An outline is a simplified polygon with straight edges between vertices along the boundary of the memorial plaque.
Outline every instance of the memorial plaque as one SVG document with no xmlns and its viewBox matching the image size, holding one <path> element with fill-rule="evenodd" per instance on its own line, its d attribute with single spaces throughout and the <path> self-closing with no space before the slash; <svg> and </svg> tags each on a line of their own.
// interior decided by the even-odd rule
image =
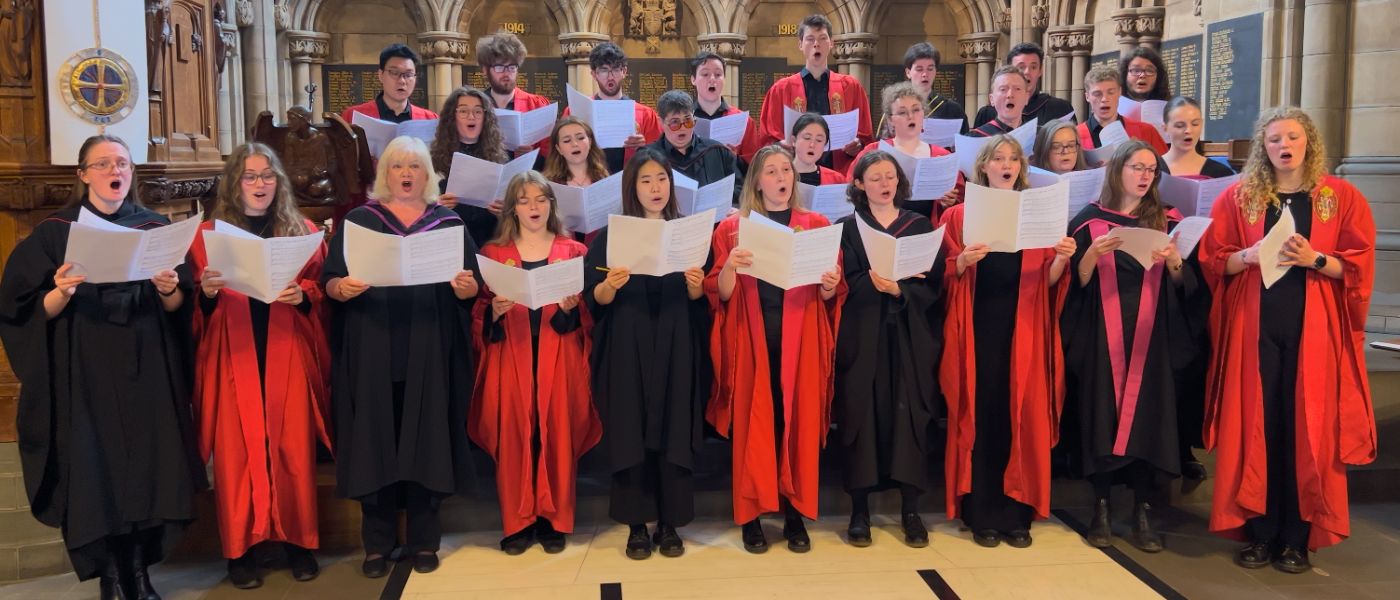
<svg viewBox="0 0 1400 600">
<path fill-rule="evenodd" d="M 880 113 L 882 113 L 883 89 L 889 85 L 905 81 L 905 68 L 901 65 L 876 65 L 871 68 L 870 103 L 873 123 L 878 123 Z M 962 103 L 965 89 L 965 70 L 961 64 L 940 66 L 933 82 L 932 92 Z"/>
<path fill-rule="evenodd" d="M 1199 35 L 1191 37 L 1169 40 L 1162 43 L 1160 54 L 1167 68 L 1169 85 L 1173 95 L 1185 96 L 1200 100 L 1201 67 L 1202 53 L 1202 39 Z"/>
<path fill-rule="evenodd" d="M 689 59 L 677 58 L 644 58 L 628 60 L 628 78 L 624 83 L 624 92 L 633 100 L 655 109 L 657 100 L 665 92 L 674 89 L 685 91 L 693 95 L 694 90 L 690 82 Z"/>
<path fill-rule="evenodd" d="M 1210 140 L 1220 140 L 1249 138 L 1260 109 L 1260 78 L 1258 69 L 1262 62 L 1262 12 L 1229 20 L 1207 24 L 1204 46 L 1206 54 L 1205 71 L 1205 97 L 1201 101 L 1205 115 L 1205 134 Z"/>
<path fill-rule="evenodd" d="M 1113 68 L 1116 72 L 1119 68 L 1121 56 L 1119 51 L 1116 50 L 1100 54 L 1092 55 L 1088 67 L 1091 70 L 1096 67 L 1101 66 L 1107 66 Z M 1082 81 L 1078 84 L 1082 85 Z"/>
<path fill-rule="evenodd" d="M 322 66 L 322 79 L 321 86 L 317 93 L 322 95 L 326 111 L 340 114 L 350 106 L 373 100 L 382 89 L 377 76 L 378 66 L 374 64 L 366 65 L 328 64 Z M 419 70 L 415 88 L 410 97 L 410 103 L 436 111 L 437 107 L 427 107 L 428 73 Z"/>
<path fill-rule="evenodd" d="M 784 58 L 773 58 L 755 57 L 745 59 L 740 63 L 739 108 L 750 112 L 754 119 L 758 119 L 762 109 L 763 101 L 768 90 L 778 80 L 800 71 L 802 66 L 789 66 Z"/>
<path fill-rule="evenodd" d="M 543 96 L 553 102 L 558 102 L 561 110 L 567 105 L 565 88 L 567 81 L 567 68 L 563 59 L 556 57 L 529 57 L 520 69 L 517 79 L 517 87 L 531 93 Z M 488 84 L 479 65 L 472 64 L 464 67 L 463 80 L 465 84 L 488 91 Z"/>
</svg>

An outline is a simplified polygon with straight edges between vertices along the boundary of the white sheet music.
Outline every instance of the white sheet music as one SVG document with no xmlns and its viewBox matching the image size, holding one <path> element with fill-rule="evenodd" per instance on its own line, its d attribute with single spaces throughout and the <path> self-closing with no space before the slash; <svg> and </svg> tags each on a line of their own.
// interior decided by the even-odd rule
<svg viewBox="0 0 1400 600">
<path fill-rule="evenodd" d="M 1190 256 L 1202 238 L 1212 222 L 1211 218 L 1200 216 L 1189 216 L 1179 222 L 1172 232 L 1172 236 L 1175 238 L 1179 254 L 1184 259 Z"/>
<path fill-rule="evenodd" d="M 1069 183 L 1062 181 L 1053 185 L 1040 188 L 1031 188 L 1021 192 L 1018 220 L 1017 241 L 1018 249 L 1045 248 L 1052 247 L 1065 237 L 1068 226 L 1068 203 Z"/>
<path fill-rule="evenodd" d="M 1014 130 L 1008 134 L 1020 143 L 1022 152 L 1027 158 L 1032 155 L 1039 125 L 1037 119 L 1032 119 L 1014 129 Z"/>
<path fill-rule="evenodd" d="M 944 226 L 932 232 L 898 238 L 869 226 L 862 218 L 855 218 L 865 252 L 873 270 L 883 278 L 897 281 L 931 270 L 941 247 L 943 239 Z"/>
<path fill-rule="evenodd" d="M 1289 208 L 1284 205 L 1281 216 L 1272 229 L 1264 237 L 1258 251 L 1259 266 L 1264 286 L 1267 290 L 1288 272 L 1292 265 L 1280 265 L 1279 263 L 1286 258 L 1282 253 L 1285 242 L 1296 232 L 1296 224 Z"/>
<path fill-rule="evenodd" d="M 485 208 L 495 200 L 502 199 L 512 178 L 531 169 L 539 152 L 537 148 L 504 164 L 499 164 L 474 157 L 458 152 L 454 152 L 446 192 L 458 196 L 459 202 Z"/>
<path fill-rule="evenodd" d="M 417 138 L 430 146 L 435 136 L 438 119 L 419 119 L 406 121 L 399 123 L 374 118 L 359 112 L 355 112 L 352 118 L 352 124 L 360 126 L 365 132 L 367 143 L 372 154 L 377 158 L 381 156 L 389 143 L 394 139 L 401 136 L 407 136 Z"/>
<path fill-rule="evenodd" d="M 1144 269 L 1149 269 L 1154 265 L 1153 252 L 1164 248 L 1171 243 L 1171 236 L 1166 233 L 1154 229 L 1134 227 L 1118 227 L 1109 231 L 1105 236 L 1121 239 L 1123 244 L 1117 249 L 1133 257 Z"/>
<path fill-rule="evenodd" d="M 584 259 L 579 257 L 550 264 L 529 270 L 508 266 L 484 256 L 478 255 L 478 263 L 482 279 L 494 294 L 525 306 L 530 309 L 538 309 L 551 304 L 555 304 L 566 297 L 580 293 L 583 289 L 584 279 L 583 275 Z"/>
<path fill-rule="evenodd" d="M 823 215 L 832 223 L 854 213 L 854 207 L 847 199 L 848 184 L 833 184 L 814 186 L 798 182 L 796 196 L 798 205 Z"/>
<path fill-rule="evenodd" d="M 608 219 L 608 267 L 613 268 L 627 268 L 634 275 L 647 275 L 658 276 L 684 271 L 690 268 L 703 266 L 708 255 L 715 216 L 707 212 L 668 221 L 613 215 Z"/>
<path fill-rule="evenodd" d="M 961 132 L 961 128 L 964 121 L 960 119 L 941 119 L 929 117 L 925 118 L 923 131 L 920 138 L 923 142 L 946 148 L 954 147 L 957 137 Z"/>
<path fill-rule="evenodd" d="M 619 172 L 585 187 L 573 186 L 549 182 L 555 195 L 559 212 L 566 228 L 573 232 L 591 233 L 607 225 L 609 215 L 622 213 L 622 191 L 621 187 L 622 173 Z"/>
<path fill-rule="evenodd" d="M 957 156 L 952 154 L 935 157 L 914 157 L 903 152 L 883 140 L 877 148 L 891 154 L 896 160 L 910 183 L 911 191 L 910 201 L 928 201 L 941 198 L 955 187 L 959 170 Z"/>
<path fill-rule="evenodd" d="M 738 246 L 753 253 L 753 266 L 739 268 L 738 272 L 750 275 L 786 290 L 801 286 L 819 283 L 823 274 L 837 268 L 842 226 L 830 226 L 797 232 L 754 212 L 739 221 L 739 235 Z"/>
<path fill-rule="evenodd" d="M 966 189 L 963 240 L 965 246 L 984 242 L 993 252 L 1013 252 L 1026 249 L 1053 247 L 1064 237 L 1068 223 L 1068 182 L 1062 181 L 1054 185 L 1017 192 L 1008 190 L 997 190 L 969 183 Z"/>
<path fill-rule="evenodd" d="M 1069 198 L 1068 215 L 1072 218 L 1085 208 L 1089 204 L 1098 200 L 1101 194 L 1106 171 L 1103 167 L 1079 171 L 1072 171 L 1060 174 L 1061 179 L 1069 182 Z"/>
<path fill-rule="evenodd" d="M 1163 202 L 1176 208 L 1184 215 L 1208 216 L 1217 197 L 1241 178 L 1239 174 L 1214 179 L 1198 180 L 1163 174 L 1159 183 L 1159 192 Z"/>
<path fill-rule="evenodd" d="M 731 174 L 722 179 L 700 187 L 696 181 L 676 171 L 673 176 L 678 210 L 683 215 L 688 216 L 714 209 L 716 222 L 728 214 L 729 208 L 733 203 L 735 182 L 735 175 Z"/>
<path fill-rule="evenodd" d="M 600 148 L 622 148 L 627 138 L 637 132 L 635 100 L 596 100 L 580 93 L 571 86 L 565 86 L 571 115 L 577 117 L 590 125 Z"/>
<path fill-rule="evenodd" d="M 228 288 L 265 303 L 272 303 L 301 271 L 323 242 L 324 234 L 319 231 L 300 236 L 262 238 L 223 221 L 216 220 L 214 230 L 204 232 L 203 240 L 209 268 L 218 271 Z"/>
<path fill-rule="evenodd" d="M 198 214 L 179 222 L 148 230 L 130 228 L 111 223 L 81 207 L 78 221 L 71 224 L 63 262 L 74 263 L 69 276 L 85 275 L 87 283 L 114 283 L 149 279 L 158 273 L 181 264 L 196 234 L 200 221 Z"/>
<path fill-rule="evenodd" d="M 694 134 L 700 137 L 711 139 L 723 144 L 737 147 L 741 144 L 749 123 L 750 115 L 748 111 L 741 112 L 712 119 L 696 118 Z"/>
<path fill-rule="evenodd" d="M 401 236 L 373 231 L 347 220 L 344 224 L 344 253 L 349 276 L 373 286 L 384 287 L 429 284 L 451 281 L 463 267 L 465 259 L 464 243 L 465 227 L 455 227 L 417 233 L 407 236 Z"/>
<path fill-rule="evenodd" d="M 840 149 L 857 138 L 859 122 L 859 110 L 853 110 L 842 113 L 822 116 L 826 122 L 830 133 L 826 150 Z M 788 134 L 787 138 L 791 139 L 791 131 L 793 126 L 802 113 L 785 106 L 784 111 L 784 132 Z"/>
<path fill-rule="evenodd" d="M 954 155 L 958 157 L 958 167 L 968 180 L 976 180 L 974 169 L 977 155 L 990 138 L 980 136 L 976 137 L 959 135 L 956 138 Z"/>
<path fill-rule="evenodd" d="M 529 111 L 523 112 L 506 109 L 494 109 L 506 148 L 511 149 L 533 145 L 549 137 L 558 115 L 558 102 Z"/>
</svg>

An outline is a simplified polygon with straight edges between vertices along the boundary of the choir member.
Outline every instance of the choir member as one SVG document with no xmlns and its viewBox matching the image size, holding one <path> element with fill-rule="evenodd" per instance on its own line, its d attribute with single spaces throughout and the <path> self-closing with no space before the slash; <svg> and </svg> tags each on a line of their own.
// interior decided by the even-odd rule
<svg viewBox="0 0 1400 600">
<path fill-rule="evenodd" d="M 729 105 L 723 98 L 725 79 L 725 63 L 720 55 L 707 50 L 701 50 L 690 63 L 692 75 L 691 83 L 696 89 L 695 99 L 696 103 L 695 118 L 710 120 L 743 112 L 739 108 Z M 745 170 L 754 153 L 764 144 L 763 135 L 755 120 L 751 116 L 740 145 L 728 147 L 739 158 L 741 169 Z"/>
<path fill-rule="evenodd" d="M 566 116 L 557 121 L 552 130 L 548 143 L 551 151 L 545 159 L 543 174 L 547 180 L 560 184 L 579 187 L 586 187 L 609 176 L 606 159 L 602 150 L 598 147 L 591 127 L 586 123 L 574 117 Z"/>
<path fill-rule="evenodd" d="M 999 67 L 994 73 L 989 98 L 990 106 L 985 108 L 996 108 L 993 116 L 970 131 L 969 135 L 976 137 L 987 137 L 1003 134 L 1008 134 L 1021 125 L 1023 120 L 1027 118 L 1023 115 L 1022 110 L 1028 97 L 1029 80 L 1021 71 L 1010 65 Z"/>
<path fill-rule="evenodd" d="M 517 87 L 519 70 L 527 57 L 527 48 L 515 34 L 501 31 L 479 38 L 476 47 L 476 58 L 489 88 L 490 104 L 493 108 L 526 112 L 547 106 L 551 103 L 550 99 L 526 91 Z M 545 147 L 542 141 L 534 145 L 508 149 L 515 156 L 527 153 L 532 149 Z"/>
<path fill-rule="evenodd" d="M 1034 43 L 1024 42 L 1012 47 L 1006 57 L 1004 65 L 1014 67 L 1024 75 L 1027 81 L 1027 99 L 1023 106 L 1022 121 L 1036 120 L 1039 126 L 1074 113 L 1074 109 L 1070 102 L 1047 93 L 1039 87 L 1043 73 L 1044 53 L 1041 47 Z M 973 127 L 979 127 L 1002 114 L 1002 109 L 994 101 L 987 106 L 982 107 L 975 116 Z"/>
<path fill-rule="evenodd" d="M 1363 347 L 1363 330 L 1374 279 L 1376 228 L 1366 199 L 1349 183 L 1326 173 L 1326 150 L 1313 120 L 1299 108 L 1268 109 L 1258 119 L 1242 180 L 1222 194 L 1212 207 L 1213 222 L 1201 242 L 1199 254 L 1214 297 L 1211 317 L 1212 349 L 1204 434 L 1207 447 L 1215 449 L 1217 472 L 1209 529 L 1222 535 L 1250 542 L 1236 556 L 1241 567 L 1258 568 L 1270 564 L 1292 574 L 1310 570 L 1308 552 L 1338 543 L 1350 534 L 1346 466 L 1370 463 L 1376 458 L 1376 430 Z M 1285 210 L 1291 213 L 1298 231 L 1287 240 L 1278 258 L 1291 269 L 1269 288 L 1261 286 L 1260 242 Z"/>
<path fill-rule="evenodd" d="M 941 268 L 896 281 L 883 278 L 872 269 L 855 218 L 878 231 L 900 238 L 934 231 L 931 222 L 920 214 L 902 208 L 910 194 L 910 184 L 891 154 L 877 150 L 858 158 L 847 194 L 856 212 L 843 219 L 842 249 L 844 277 L 848 287 L 836 347 L 833 415 L 845 459 L 844 485 L 852 500 L 852 512 L 847 532 L 850 544 L 860 547 L 871 545 L 869 493 L 886 488 L 898 488 L 901 495 L 901 525 L 906 545 L 918 548 L 928 545 L 928 532 L 919 514 L 918 499 L 930 486 L 927 461 L 932 423 L 938 413 L 935 365 L 943 342 L 936 331 L 941 322 L 939 299 L 942 287 Z"/>
<path fill-rule="evenodd" d="M 819 164 L 845 173 L 859 150 L 873 139 L 868 95 L 858 79 L 846 74 L 834 72 L 829 69 L 829 59 L 833 47 L 831 22 L 820 14 L 813 14 L 803 19 L 798 27 L 799 48 L 805 59 L 805 66 L 797 73 L 778 80 L 767 90 L 762 107 L 760 121 L 764 131 L 766 143 L 779 143 L 791 151 L 791 144 L 784 126 L 784 108 L 790 108 L 800 113 L 811 112 L 823 115 L 839 114 L 854 110 L 858 110 L 857 137 L 843 147 L 824 154 Z"/>
<path fill-rule="evenodd" d="M 1124 58 L 1119 61 L 1119 78 L 1125 97 L 1139 102 L 1150 100 L 1169 101 L 1172 97 L 1166 65 L 1157 51 L 1148 46 L 1140 46 L 1135 48 Z"/>
<path fill-rule="evenodd" d="M 892 137 L 866 145 L 852 164 L 852 171 L 846 174 L 849 181 L 856 181 L 852 173 L 862 154 L 878 151 L 881 143 L 887 144 L 905 155 L 917 158 L 944 156 L 949 154 L 949 150 L 924 142 L 921 138 L 924 128 L 925 115 L 924 111 L 925 97 L 912 82 L 902 82 L 885 87 L 882 91 L 882 123 L 888 123 Z M 923 201 L 910 203 L 908 209 L 927 218 L 936 218 L 939 210 L 960 202 L 962 185 L 957 185 L 936 201 Z M 907 179 L 913 173 L 900 173 Z M 959 174 L 959 184 L 964 184 Z"/>
<path fill-rule="evenodd" d="M 577 459 L 599 442 L 601 427 L 589 390 L 589 318 L 576 294 L 535 311 L 493 293 L 488 286 L 473 313 L 474 339 L 480 355 L 476 376 L 476 387 L 468 423 L 471 439 L 495 459 L 497 488 L 505 537 L 499 545 L 508 555 L 520 555 L 537 539 L 547 553 L 562 553 L 574 524 Z M 586 255 L 586 246 L 566 236 L 549 182 L 538 172 L 528 171 L 511 179 L 495 239 L 482 247 L 482 255 L 507 265 L 527 270 Z"/>
<path fill-rule="evenodd" d="M 1167 148 L 1156 128 L 1151 124 L 1119 115 L 1118 108 L 1122 90 L 1117 71 L 1110 67 L 1101 65 L 1092 69 L 1084 76 L 1084 92 L 1086 101 L 1089 106 L 1089 117 L 1077 127 L 1082 148 L 1098 148 L 1103 146 L 1099 136 L 1102 129 L 1116 121 L 1121 121 L 1126 132 L 1130 138 L 1147 142 L 1159 156 L 1167 152 Z"/>
<path fill-rule="evenodd" d="M 804 113 L 795 120 L 791 132 L 794 155 L 793 163 L 800 182 L 813 186 L 846 183 L 846 175 L 818 164 L 829 139 L 829 126 L 820 114 Z"/>
<path fill-rule="evenodd" d="M 224 274 L 210 267 L 201 236 L 219 220 L 263 238 L 307 235 L 318 229 L 298 211 L 285 170 L 271 148 L 252 142 L 236 148 L 227 161 L 214 207 L 190 250 L 194 274 L 201 290 L 193 327 L 197 341 L 194 414 L 199 426 L 199 448 L 204 463 L 213 455 L 215 502 L 230 582 L 241 590 L 263 585 L 252 550 L 259 543 L 275 541 L 284 545 L 295 580 L 308 581 L 318 576 L 319 566 L 311 551 L 319 546 L 315 479 L 317 441 L 331 447 L 326 418 L 330 357 L 321 320 L 322 293 L 319 280 L 325 256 L 324 243 L 271 304 L 226 288 Z"/>
<path fill-rule="evenodd" d="M 593 97 L 596 100 L 629 100 L 621 87 L 628 74 L 627 58 L 620 47 L 611 42 L 604 42 L 593 47 L 589 54 L 590 71 L 597 91 Z M 662 135 L 661 121 L 655 111 L 641 102 L 636 102 L 634 112 L 636 133 L 627 138 L 623 148 L 608 148 L 603 150 L 606 158 L 609 172 L 620 172 L 626 162 L 638 148 L 656 142 Z M 571 113 L 567 108 L 563 114 L 567 116 Z"/>
<path fill-rule="evenodd" d="M 960 134 L 966 135 L 969 129 L 964 109 L 957 101 L 934 92 L 933 85 L 941 64 L 941 53 L 929 42 L 919 42 L 910 46 L 904 55 L 903 62 L 907 81 L 913 83 L 925 101 L 923 107 L 925 115 L 929 118 L 955 120 L 961 120 Z M 893 137 L 894 133 L 888 126 L 886 119 L 887 115 L 882 115 L 881 121 L 875 129 L 875 135 L 881 138 Z"/>
<path fill-rule="evenodd" d="M 728 147 L 711 139 L 695 135 L 695 102 L 689 94 L 680 90 L 671 90 L 662 94 L 657 102 L 657 111 L 663 124 L 663 136 L 648 147 L 658 151 L 668 160 L 671 169 L 688 177 L 702 186 L 718 181 L 732 174 L 735 176 L 734 201 L 736 205 L 743 183 L 743 173 L 739 170 L 737 157 Z"/>
<path fill-rule="evenodd" d="M 1087 169 L 1085 159 L 1074 124 L 1066 121 L 1053 120 L 1041 127 L 1035 142 L 1031 159 L 1032 166 L 1058 174 Z"/>
<path fill-rule="evenodd" d="M 944 276 L 948 299 L 943 338 L 949 343 L 939 366 L 939 380 L 948 408 L 945 465 L 946 504 L 950 519 L 961 517 L 980 546 L 995 547 L 1004 539 L 1013 547 L 1024 548 L 1033 543 L 1029 529 L 1033 518 L 1048 518 L 1050 485 L 1050 448 L 1056 443 L 1063 392 L 1063 363 L 1058 318 L 1066 287 L 1061 278 L 1076 247 L 1073 237 L 1064 237 L 1054 248 L 992 253 L 984 243 L 965 244 L 962 237 L 964 205 L 958 204 L 943 214 L 947 252 Z M 997 136 L 985 144 L 975 160 L 976 183 L 996 189 L 1019 190 L 1027 188 L 1027 163 L 1019 144 L 1010 136 Z"/>
<path fill-rule="evenodd" d="M 606 450 L 611 476 L 610 518 L 630 526 L 625 555 L 633 559 L 648 559 L 655 547 L 663 556 L 674 557 L 684 554 L 684 543 L 676 529 L 694 520 L 694 471 L 696 455 L 703 441 L 703 406 L 709 395 L 712 374 L 708 356 L 709 314 L 703 291 L 704 268 L 700 266 L 662 276 L 631 275 L 627 268 L 608 268 L 608 231 L 604 228 L 593 241 L 587 255 L 584 298 L 593 320 L 591 365 L 593 397 L 603 423 L 602 447 Z M 665 156 L 650 147 L 638 151 L 623 171 L 623 214 L 634 217 L 671 220 L 679 217 L 671 169 Z M 648 535 L 647 522 L 657 522 L 654 534 Z"/>
<path fill-rule="evenodd" d="M 1234 174 L 1234 170 L 1224 163 L 1207 158 L 1201 151 L 1203 123 L 1203 115 L 1199 104 L 1194 98 L 1179 96 L 1168 102 L 1164 112 L 1166 126 L 1165 135 L 1169 150 L 1162 156 L 1171 175 L 1182 177 L 1201 179 L 1209 179 L 1229 176 Z"/>
<path fill-rule="evenodd" d="M 1121 248 L 1124 240 L 1107 234 L 1118 227 L 1143 228 L 1169 232 L 1181 219 L 1180 213 L 1162 203 L 1157 191 L 1158 157 L 1146 143 L 1136 140 L 1120 145 L 1109 160 L 1101 196 L 1072 219 L 1070 225 L 1078 250 L 1074 262 L 1078 277 L 1071 286 L 1062 320 L 1069 382 L 1078 420 L 1065 428 L 1077 427 L 1079 446 L 1068 450 L 1077 455 L 1095 494 L 1095 509 L 1086 537 L 1091 545 L 1101 548 L 1111 546 L 1110 491 L 1113 482 L 1128 483 L 1135 496 L 1130 543 L 1143 552 L 1160 552 L 1163 544 L 1152 523 L 1149 502 L 1159 483 L 1180 474 L 1175 381 L 1176 367 L 1189 361 L 1197 349 L 1189 336 L 1182 336 L 1187 298 L 1200 290 L 1194 271 L 1187 269 L 1174 241 L 1152 251 L 1153 266 L 1146 268 Z"/>
<path fill-rule="evenodd" d="M 450 209 L 463 220 L 474 243 L 479 247 L 491 239 L 502 204 L 501 199 L 496 199 L 486 208 L 460 202 L 458 196 L 445 192 L 455 152 L 502 165 L 509 160 L 496 115 L 485 91 L 469 86 L 456 88 L 446 99 L 430 150 L 434 168 L 440 175 L 438 205 Z"/>
<path fill-rule="evenodd" d="M 97 284 L 86 283 L 82 268 L 64 260 L 71 225 L 83 209 L 110 223 L 145 230 L 168 224 L 167 218 L 140 205 L 132 189 L 134 166 L 126 143 L 113 135 L 98 135 L 86 139 L 79 150 L 74 201 L 35 226 L 33 232 L 15 245 L 0 281 L 0 336 L 20 385 L 17 422 L 20 455 L 30 511 L 41 524 L 60 528 L 69 559 L 79 580 L 99 578 L 101 598 L 157 598 L 146 568 L 162 560 L 184 526 L 194 518 L 193 494 L 206 485 L 189 412 L 189 314 L 185 300 L 192 291 L 187 265 L 163 270 L 148 280 Z"/>
<path fill-rule="evenodd" d="M 818 495 L 818 458 L 828 430 L 835 335 L 846 290 L 839 263 L 822 276 L 820 283 L 784 290 L 736 270 L 753 264 L 753 252 L 737 246 L 739 220 L 755 212 L 800 231 L 829 226 L 825 217 L 794 204 L 796 178 L 788 152 L 772 144 L 757 152 L 745 185 L 739 213 L 727 217 L 714 231 L 712 250 L 714 262 L 705 280 L 705 290 L 715 317 L 709 347 L 716 374 L 716 386 L 706 410 L 706 418 L 720 434 L 733 440 L 733 485 L 734 521 L 742 526 L 743 547 L 752 554 L 765 552 L 769 547 L 758 517 L 781 509 L 785 519 L 783 535 L 791 552 L 808 552 L 812 546 L 802 518 L 816 518 Z"/>
<path fill-rule="evenodd" d="M 387 557 L 397 545 L 399 512 L 406 512 L 406 549 L 419 573 L 436 570 L 441 536 L 439 508 L 444 497 L 467 492 L 473 475 L 465 422 L 471 394 L 469 371 L 472 359 L 467 316 L 478 290 L 475 272 L 476 246 L 464 231 L 464 266 L 449 283 L 375 288 L 348 273 L 343 227 L 333 238 L 321 276 L 331 309 L 332 383 L 338 495 L 360 502 L 365 559 L 361 570 L 368 578 L 382 577 L 388 573 Z M 465 226 L 460 216 L 436 203 L 438 180 L 428 149 L 420 140 L 404 136 L 390 142 L 378 162 L 371 202 L 350 212 L 345 220 L 375 232 L 403 236 L 420 232 Z"/>
</svg>

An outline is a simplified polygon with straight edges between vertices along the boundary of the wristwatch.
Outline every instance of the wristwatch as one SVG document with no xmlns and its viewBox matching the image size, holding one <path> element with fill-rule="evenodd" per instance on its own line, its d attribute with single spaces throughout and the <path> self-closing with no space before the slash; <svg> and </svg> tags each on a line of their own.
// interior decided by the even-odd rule
<svg viewBox="0 0 1400 600">
<path fill-rule="evenodd" d="M 1313 263 L 1313 268 L 1319 271 L 1326 267 L 1327 263 L 1327 255 L 1319 253 L 1317 257 Z"/>
</svg>

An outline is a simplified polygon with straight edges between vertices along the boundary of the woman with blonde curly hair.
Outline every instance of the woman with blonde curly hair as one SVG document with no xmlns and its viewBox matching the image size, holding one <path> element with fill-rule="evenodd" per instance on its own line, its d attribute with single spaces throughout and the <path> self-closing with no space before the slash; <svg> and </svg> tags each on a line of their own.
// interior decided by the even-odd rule
<svg viewBox="0 0 1400 600">
<path fill-rule="evenodd" d="M 1218 472 L 1209 529 L 1249 543 L 1237 554 L 1236 562 L 1247 569 L 1270 565 L 1288 573 L 1309 571 L 1308 551 L 1338 543 L 1349 535 L 1346 468 L 1371 462 L 1376 457 L 1376 430 L 1362 346 L 1364 325 L 1374 274 L 1376 229 L 1367 201 L 1351 184 L 1326 173 L 1324 143 L 1309 115 L 1295 107 L 1266 110 L 1259 118 L 1241 182 L 1224 191 L 1211 210 L 1214 221 L 1199 245 L 1200 262 L 1214 294 L 1211 321 L 1213 352 L 1206 403 L 1205 444 L 1216 451 Z M 1284 243 L 1277 262 L 1289 270 L 1268 288 L 1263 283 L 1261 240 L 1287 216 L 1297 229 Z"/>
</svg>

